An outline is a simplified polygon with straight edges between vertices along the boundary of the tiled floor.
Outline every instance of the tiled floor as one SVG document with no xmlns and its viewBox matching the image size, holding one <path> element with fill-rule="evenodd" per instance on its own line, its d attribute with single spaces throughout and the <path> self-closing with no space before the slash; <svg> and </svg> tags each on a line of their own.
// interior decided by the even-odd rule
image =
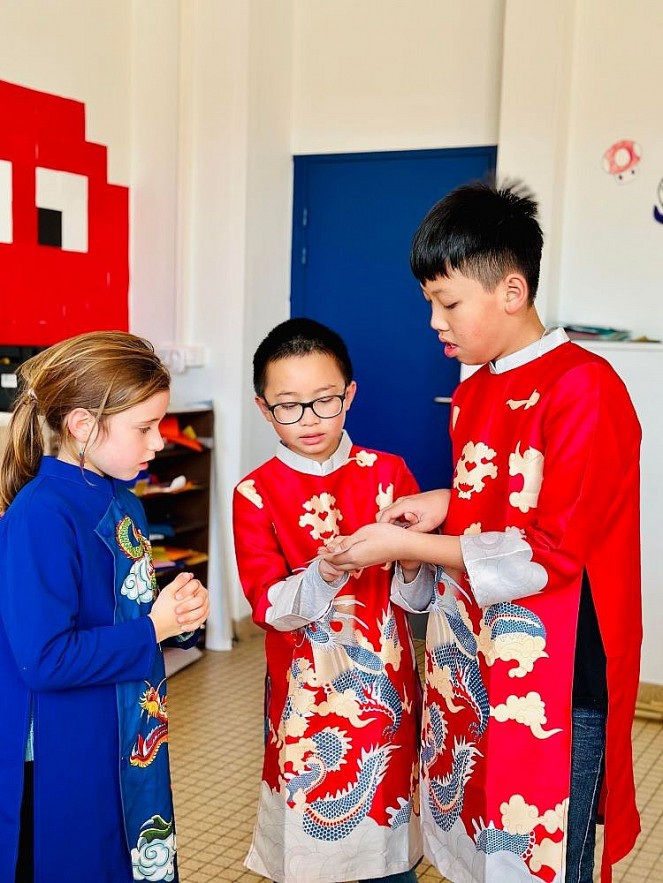
<svg viewBox="0 0 663 883">
<path fill-rule="evenodd" d="M 180 875 L 182 883 L 208 883 L 212 881 L 257 881 L 263 879 L 243 868 L 243 862 L 251 837 L 262 759 L 262 700 L 264 669 L 262 639 L 255 637 L 239 642 L 230 653 L 205 652 L 203 658 L 169 678 L 170 749 L 180 852 Z M 663 881 L 663 727 L 659 722 L 636 719 L 633 736 L 639 804 L 643 829 L 636 850 L 615 868 L 614 883 L 635 883 Z M 439 883 L 443 878 L 425 861 L 418 868 L 419 881 Z"/>
</svg>

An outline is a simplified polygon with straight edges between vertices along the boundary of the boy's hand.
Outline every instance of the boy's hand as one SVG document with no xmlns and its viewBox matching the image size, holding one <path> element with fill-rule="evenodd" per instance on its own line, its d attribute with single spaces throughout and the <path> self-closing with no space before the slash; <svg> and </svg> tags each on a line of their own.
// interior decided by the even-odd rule
<svg viewBox="0 0 663 883">
<path fill-rule="evenodd" d="M 336 567 L 329 561 L 321 557 L 318 562 L 318 569 L 321 577 L 326 583 L 331 584 L 335 582 L 344 576 L 345 571 Z"/>
<path fill-rule="evenodd" d="M 209 599 L 207 589 L 190 573 L 181 573 L 170 583 L 161 590 L 149 614 L 153 622 L 158 642 L 183 633 L 194 631 L 204 623 L 209 613 Z"/>
<path fill-rule="evenodd" d="M 436 529 L 446 519 L 450 497 L 450 489 L 440 489 L 418 494 L 401 497 L 379 512 L 376 520 L 381 523 L 396 524 L 420 532 L 428 533 Z"/>
<path fill-rule="evenodd" d="M 321 550 L 321 558 L 327 561 L 336 568 L 343 571 L 350 571 L 373 565 L 391 562 L 407 557 L 407 532 L 391 523 L 365 525 L 348 537 L 337 537 L 328 543 L 325 550 Z"/>
</svg>

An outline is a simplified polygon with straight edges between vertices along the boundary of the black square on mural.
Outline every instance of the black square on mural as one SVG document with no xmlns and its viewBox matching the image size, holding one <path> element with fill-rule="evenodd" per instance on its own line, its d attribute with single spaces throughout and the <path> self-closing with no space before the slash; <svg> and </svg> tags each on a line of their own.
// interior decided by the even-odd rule
<svg viewBox="0 0 663 883">
<path fill-rule="evenodd" d="M 62 248 L 62 211 L 49 209 L 38 207 L 38 244 Z"/>
</svg>

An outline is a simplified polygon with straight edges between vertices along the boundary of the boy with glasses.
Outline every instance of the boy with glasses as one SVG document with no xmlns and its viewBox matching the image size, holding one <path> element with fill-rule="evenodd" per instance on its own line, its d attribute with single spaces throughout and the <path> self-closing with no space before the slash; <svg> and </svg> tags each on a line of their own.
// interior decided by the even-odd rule
<svg viewBox="0 0 663 883">
<path fill-rule="evenodd" d="M 357 390 L 346 345 L 336 333 L 311 319 L 291 319 L 274 328 L 257 349 L 253 361 L 256 403 L 281 440 L 275 456 L 239 482 L 234 495 L 234 537 L 240 579 L 256 623 L 264 628 L 267 665 L 265 755 L 257 821 L 246 867 L 279 883 L 336 883 L 359 880 L 387 880 L 391 883 L 415 883 L 414 866 L 422 855 L 417 798 L 420 686 L 406 612 L 424 608 L 430 596 L 431 571 L 403 561 L 392 578 L 392 566 L 370 567 L 348 575 L 316 556 L 319 546 L 372 520 L 398 496 L 417 492 L 416 481 L 400 457 L 354 446 L 342 427 Z"/>
</svg>

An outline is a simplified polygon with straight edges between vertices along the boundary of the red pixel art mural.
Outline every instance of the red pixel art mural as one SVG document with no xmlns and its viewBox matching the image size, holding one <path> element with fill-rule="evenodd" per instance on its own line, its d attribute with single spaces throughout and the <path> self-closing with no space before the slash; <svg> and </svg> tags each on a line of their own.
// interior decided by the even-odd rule
<svg viewBox="0 0 663 883">
<path fill-rule="evenodd" d="M 79 102 L 0 81 L 0 345 L 44 346 L 81 332 L 102 329 L 128 330 L 128 188 L 107 183 L 107 147 L 85 141 L 85 105 Z"/>
</svg>

